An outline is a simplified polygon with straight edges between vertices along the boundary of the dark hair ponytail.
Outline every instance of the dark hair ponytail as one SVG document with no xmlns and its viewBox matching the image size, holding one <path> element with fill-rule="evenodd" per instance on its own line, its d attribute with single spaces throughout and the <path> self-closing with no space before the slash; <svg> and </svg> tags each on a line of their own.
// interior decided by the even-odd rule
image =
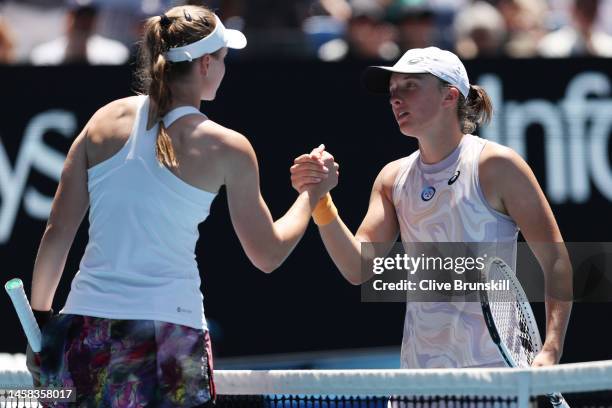
<svg viewBox="0 0 612 408">
<path fill-rule="evenodd" d="M 457 107 L 457 111 L 460 124 L 463 133 L 471 133 L 480 125 L 489 123 L 493 114 L 493 107 L 490 97 L 482 87 L 475 85 L 470 85 L 470 90 L 467 99 L 460 97 Z"/>
</svg>

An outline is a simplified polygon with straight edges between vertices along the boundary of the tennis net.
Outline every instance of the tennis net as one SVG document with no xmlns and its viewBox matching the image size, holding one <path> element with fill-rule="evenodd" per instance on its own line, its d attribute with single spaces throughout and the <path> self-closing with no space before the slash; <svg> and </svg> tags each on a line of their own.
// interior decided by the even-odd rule
<svg viewBox="0 0 612 408">
<path fill-rule="evenodd" d="M 463 369 L 393 370 L 215 370 L 215 382 L 218 394 L 216 408 L 413 408 L 500 408 L 513 407 L 520 408 L 551 407 L 546 394 L 554 392 L 561 392 L 571 408 L 612 408 L 612 360 L 606 361 L 570 364 L 533 369 L 487 368 Z M 15 359 L 12 370 L 0 365 L 0 381 L 5 386 L 31 386 L 31 379 L 20 359 Z M 0 407 L 37 407 L 36 401 L 3 402 L 0 396 Z"/>
<path fill-rule="evenodd" d="M 457 408 L 514 407 L 518 408 L 551 407 L 547 394 L 561 391 L 571 408 L 612 408 L 612 361 L 597 362 L 571 364 L 534 369 L 517 369 L 503 368 L 409 370 L 315 370 L 221 371 L 216 373 L 215 380 L 219 394 L 216 407 L 223 408 L 259 407 L 282 408 L 286 407 L 299 408 L 397 408 Z"/>
</svg>

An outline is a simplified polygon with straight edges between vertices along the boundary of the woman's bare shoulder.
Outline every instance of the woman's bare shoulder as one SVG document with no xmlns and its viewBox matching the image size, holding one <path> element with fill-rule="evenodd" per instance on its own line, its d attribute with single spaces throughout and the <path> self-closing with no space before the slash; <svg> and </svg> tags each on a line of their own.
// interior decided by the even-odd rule
<svg viewBox="0 0 612 408">
<path fill-rule="evenodd" d="M 95 112 L 87 126 L 90 139 L 93 135 L 97 138 L 129 136 L 138 108 L 138 97 L 134 96 L 112 101 L 105 105 Z"/>
<path fill-rule="evenodd" d="M 107 159 L 119 151 L 127 141 L 132 130 L 139 104 L 139 98 L 135 96 L 112 101 L 98 110 L 94 114 L 86 126 L 85 133 L 87 148 L 88 163 L 90 167 Z"/>
<path fill-rule="evenodd" d="M 211 120 L 207 120 L 200 123 L 192 134 L 193 139 L 195 143 L 204 143 L 207 145 L 214 144 L 219 150 L 219 152 L 231 155 L 242 152 L 243 153 L 249 153 L 252 149 L 251 143 L 248 140 L 243 134 L 221 125 Z"/>
</svg>

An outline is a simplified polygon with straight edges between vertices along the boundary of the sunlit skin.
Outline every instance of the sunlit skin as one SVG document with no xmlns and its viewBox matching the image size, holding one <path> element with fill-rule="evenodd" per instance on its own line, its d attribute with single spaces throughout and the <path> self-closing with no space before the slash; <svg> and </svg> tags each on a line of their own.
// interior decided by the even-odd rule
<svg viewBox="0 0 612 408">
<path fill-rule="evenodd" d="M 224 47 L 219 51 L 208 56 L 206 71 L 202 70 L 199 72 L 207 72 L 203 79 L 204 84 L 203 85 L 202 100 L 214 100 L 217 92 L 224 77 L 226 69 L 225 64 L 225 59 L 229 50 Z"/>
<path fill-rule="evenodd" d="M 226 69 L 225 64 L 225 58 L 229 50 L 225 47 L 212 54 L 208 54 L 197 60 L 193 67 L 191 73 L 178 81 L 170 83 L 173 98 L 169 111 L 175 107 L 189 105 L 199 108 L 201 100 L 210 101 L 214 100 L 225 74 Z M 195 89 L 200 89 L 199 93 L 193 91 Z"/>
<path fill-rule="evenodd" d="M 443 86 L 437 78 L 429 74 L 409 74 L 393 73 L 390 78 L 389 88 L 390 92 L 390 102 L 394 117 L 402 134 L 418 138 L 422 158 L 425 163 L 434 163 L 438 162 L 450 154 L 458 144 L 463 135 L 458 123 L 456 110 L 458 99 L 461 95 L 457 88 L 450 86 Z"/>
<path fill-rule="evenodd" d="M 431 74 L 415 74 L 393 73 L 390 77 L 389 87 L 392 112 L 402 134 L 418 139 L 421 160 L 428 164 L 438 163 L 451 154 L 461 141 L 463 135 L 457 111 L 457 103 L 462 96 L 457 87 L 445 84 Z M 533 173 L 527 164 L 517 153 L 506 147 L 489 141 L 483 149 L 478 161 L 479 182 L 484 196 L 491 208 L 512 218 L 516 223 L 528 243 L 564 242 L 551 209 Z M 399 235 L 399 225 L 393 198 L 393 190 L 402 159 L 387 164 L 379 173 L 373 185 L 367 213 L 354 235 L 338 215 L 331 223 L 318 228 L 326 249 L 340 272 L 351 284 L 358 285 L 370 278 L 361 271 L 362 243 L 388 243 L 388 248 L 378 245 L 374 256 L 385 256 Z M 541 351 L 534 359 L 533 366 L 543 366 L 559 363 L 572 302 L 547 297 L 546 340 Z M 532 248 L 549 282 L 563 282 L 571 292 L 571 266 L 563 246 L 541 245 L 533 244 Z M 312 154 L 298 156 L 290 169 L 293 187 L 299 192 L 312 183 L 311 178 L 322 173 L 321 166 L 313 160 Z M 318 159 L 333 160 L 333 156 L 324 150 Z"/>
<path fill-rule="evenodd" d="M 336 185 L 337 179 L 334 162 L 319 159 L 323 144 L 310 157 L 324 169 L 318 177 L 309 178 L 311 186 L 301 194 L 285 215 L 275 221 L 261 195 L 257 159 L 251 144 L 245 136 L 199 115 L 187 115 L 167 129 L 179 164 L 169 170 L 186 183 L 202 190 L 215 193 L 225 185 L 229 210 L 234 228 L 246 254 L 256 267 L 265 272 L 271 272 L 281 264 L 297 244 L 308 225 L 311 212 L 320 197 Z M 34 268 L 31 301 L 32 308 L 41 311 L 49 310 L 63 271 L 67 255 L 78 228 L 89 206 L 89 195 L 87 185 L 87 170 L 112 157 L 123 147 L 131 134 L 139 105 L 137 97 L 128 97 L 111 102 L 96 112 L 75 140 L 66 159 L 45 232 L 42 238 Z M 214 100 L 224 76 L 227 48 L 223 48 L 212 54 L 207 54 L 193 61 L 190 72 L 169 84 L 173 98 L 168 110 L 180 106 L 192 106 L 199 109 L 202 100 Z M 150 114 L 147 130 L 156 124 L 158 119 Z"/>
<path fill-rule="evenodd" d="M 172 71 L 173 58 L 161 53 L 162 48 L 182 46 L 179 40 L 188 34 L 177 32 L 177 37 L 168 45 L 159 30 L 168 29 L 161 16 L 148 20 L 145 37 L 153 67 L 147 60 L 141 68 L 154 83 L 141 91 L 149 93 L 148 99 L 134 96 L 113 101 L 96 111 L 72 144 L 65 160 L 60 179 L 36 258 L 32 275 L 31 308 L 51 316 L 55 293 L 65 268 L 67 258 L 78 229 L 90 206 L 89 170 L 114 157 L 127 161 L 126 157 L 116 156 L 128 142 L 140 138 L 164 137 L 167 148 L 177 159 L 166 168 L 176 177 L 175 183 L 215 195 L 224 186 L 231 223 L 245 254 L 255 267 L 268 274 L 279 267 L 293 250 L 308 227 L 312 211 L 322 196 L 337 185 L 337 167 L 333 160 L 320 159 L 324 146 L 315 149 L 309 157 L 324 169 L 321 176 L 310 178 L 310 185 L 301 192 L 283 216 L 274 219 L 261 193 L 258 161 L 251 143 L 245 136 L 219 124 L 204 115 L 191 112 L 170 123 L 162 117 L 178 106 L 200 108 L 201 102 L 214 100 L 226 72 L 225 59 L 228 50 L 224 47 L 202 55 L 197 49 L 188 63 Z M 150 217 L 145 211 L 143 221 L 137 225 L 120 225 L 116 234 L 129 234 L 128 228 L 140 229 L 147 223 L 146 234 L 155 240 L 162 231 L 155 228 L 158 216 L 174 221 L 174 213 L 161 210 Z M 193 6 L 181 6 L 165 12 L 171 17 L 192 20 L 188 15 L 196 16 L 203 22 L 217 19 L 205 9 Z M 147 166 L 147 170 L 135 174 L 150 174 L 151 181 L 143 180 L 151 190 L 159 185 L 161 197 L 170 194 L 170 206 L 182 198 L 180 192 L 169 190 L 156 180 L 153 166 Z M 40 360 L 29 348 L 26 362 L 36 385 L 40 384 Z M 134 161 L 144 161 L 157 156 L 152 144 L 143 144 L 142 152 L 135 151 Z M 91 208 L 91 219 L 95 219 L 99 207 L 108 206 L 122 210 L 125 204 L 106 198 Z M 176 218 L 176 230 L 197 231 L 197 224 Z M 140 133 L 140 111 L 148 102 L 150 111 L 141 115 L 151 133 Z M 146 259 L 147 268 L 155 271 L 156 258 L 165 256 L 153 249 L 153 259 Z M 133 267 L 139 270 L 138 262 L 133 262 L 123 273 L 130 276 Z M 104 286 L 115 283 L 108 280 L 94 290 L 104 292 Z M 121 162 L 115 167 L 127 171 L 135 171 Z M 145 254 L 150 241 L 145 240 L 139 244 Z M 97 224 L 93 222 L 89 230 L 96 236 Z M 70 371 L 70 367 L 63 367 L 55 374 Z M 190 289 L 198 293 L 199 280 Z M 101 300 L 91 300 L 103 308 Z M 190 380 L 192 374 L 186 373 L 185 380 Z M 167 165 L 164 161 L 159 161 L 159 167 Z M 108 265 L 115 265 L 113 259 L 109 259 Z M 146 200 L 150 197 L 146 193 L 141 199 Z M 113 257 L 113 250 L 104 254 Z M 195 248 L 184 248 L 192 253 Z M 209 33 L 201 32 L 202 38 Z"/>
</svg>

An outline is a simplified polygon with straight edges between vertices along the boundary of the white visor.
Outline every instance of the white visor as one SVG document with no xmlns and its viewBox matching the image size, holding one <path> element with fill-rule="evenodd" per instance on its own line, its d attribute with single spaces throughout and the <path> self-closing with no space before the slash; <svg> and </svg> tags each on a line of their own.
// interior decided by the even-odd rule
<svg viewBox="0 0 612 408">
<path fill-rule="evenodd" d="M 236 49 L 243 49 L 247 44 L 247 40 L 243 33 L 237 30 L 230 29 L 226 29 L 219 18 L 215 14 L 216 26 L 212 33 L 202 39 L 190 44 L 183 46 L 169 49 L 163 56 L 168 60 L 174 62 L 192 61 L 204 55 L 215 52 L 224 47 Z"/>
</svg>

